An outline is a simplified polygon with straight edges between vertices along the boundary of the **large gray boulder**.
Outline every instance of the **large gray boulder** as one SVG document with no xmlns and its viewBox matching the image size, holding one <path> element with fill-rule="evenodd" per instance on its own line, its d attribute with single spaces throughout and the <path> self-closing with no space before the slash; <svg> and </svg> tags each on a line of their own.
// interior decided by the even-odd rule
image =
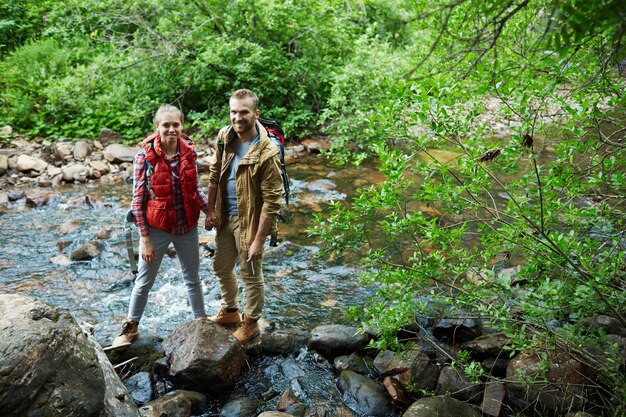
<svg viewBox="0 0 626 417">
<path fill-rule="evenodd" d="M 33 417 L 37 416 L 60 417 L 137 417 L 138 413 L 131 400 L 102 351 L 95 348 L 97 344 L 86 335 L 67 311 L 55 308 L 33 298 L 18 295 L 2 294 L 0 298 L 0 414 L 4 417 Z M 103 364 L 108 364 L 108 368 L 104 371 Z"/>
<path fill-rule="evenodd" d="M 246 359 L 246 353 L 242 346 L 232 335 L 230 331 L 207 319 L 196 319 L 177 327 L 171 335 L 162 343 L 170 365 L 169 373 L 177 385 L 200 392 L 207 392 L 222 393 L 226 389 L 232 388 Z"/>
</svg>

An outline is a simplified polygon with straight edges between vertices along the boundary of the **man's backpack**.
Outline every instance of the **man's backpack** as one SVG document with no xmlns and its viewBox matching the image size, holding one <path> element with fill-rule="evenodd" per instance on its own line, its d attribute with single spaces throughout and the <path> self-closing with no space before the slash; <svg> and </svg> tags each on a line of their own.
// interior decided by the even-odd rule
<svg viewBox="0 0 626 417">
<path fill-rule="evenodd" d="M 286 171 L 286 167 L 284 158 L 285 154 L 284 144 L 285 140 L 283 130 L 277 122 L 273 120 L 259 117 L 258 120 L 266 130 L 270 139 L 276 144 L 280 152 L 281 178 L 282 176 L 284 190 L 285 204 L 287 207 L 289 204 L 289 197 L 290 189 L 289 178 Z"/>
</svg>

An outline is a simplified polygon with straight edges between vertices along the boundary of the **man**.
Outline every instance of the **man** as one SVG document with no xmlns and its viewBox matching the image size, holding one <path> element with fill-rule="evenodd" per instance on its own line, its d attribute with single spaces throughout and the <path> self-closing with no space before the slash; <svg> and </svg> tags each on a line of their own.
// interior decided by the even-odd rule
<svg viewBox="0 0 626 417">
<path fill-rule="evenodd" d="M 265 240 L 270 233 L 279 212 L 282 189 L 280 170 L 279 150 L 269 138 L 265 129 L 257 120 L 259 116 L 259 99 L 251 90 L 242 89 L 234 92 L 229 100 L 231 125 L 220 130 L 216 140 L 216 155 L 210 169 L 207 212 L 205 227 L 208 231 L 215 226 L 217 230 L 214 269 L 220 283 L 222 302 L 220 312 L 209 319 L 219 324 L 239 327 L 233 334 L 237 340 L 244 343 L 259 335 L 258 323 L 264 303 L 264 281 L 261 262 Z M 246 300 L 242 318 L 239 314 L 238 303 L 238 284 L 234 269 L 238 261 L 240 266 L 240 274 L 245 286 Z"/>
</svg>

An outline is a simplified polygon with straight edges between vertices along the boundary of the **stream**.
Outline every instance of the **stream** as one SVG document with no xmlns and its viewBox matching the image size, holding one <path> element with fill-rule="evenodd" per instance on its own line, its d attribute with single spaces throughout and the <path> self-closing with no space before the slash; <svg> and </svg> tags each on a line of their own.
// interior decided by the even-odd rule
<svg viewBox="0 0 626 417">
<path fill-rule="evenodd" d="M 45 191 L 51 194 L 50 203 L 40 208 L 26 208 L 23 199 L 17 200 L 4 212 L 0 213 L 0 293 L 14 293 L 33 296 L 51 304 L 69 310 L 79 323 L 85 322 L 95 326 L 95 338 L 104 346 L 117 334 L 126 314 L 134 276 L 129 270 L 126 245 L 124 216 L 130 204 L 132 184 L 93 184 L 69 185 Z M 312 223 L 312 213 L 324 210 L 329 201 L 344 200 L 358 187 L 381 178 L 375 169 L 362 167 L 334 169 L 322 157 L 310 155 L 287 167 L 292 182 L 287 224 L 279 224 L 279 243 L 277 247 L 266 246 L 264 269 L 266 284 L 266 302 L 263 316 L 280 327 L 301 327 L 309 329 L 319 324 L 341 323 L 343 319 L 343 309 L 348 305 L 361 302 L 372 291 L 359 284 L 357 267 L 331 263 L 316 256 L 318 249 L 308 236 L 306 230 Z M 165 338 L 175 327 L 193 318 L 176 257 L 165 256 L 141 323 L 142 333 Z M 204 285 L 207 314 L 214 314 L 219 308 L 219 286 L 213 272 L 211 252 L 215 232 L 202 229 L 204 216 L 200 215 L 199 230 L 201 245 L 201 277 Z M 90 261 L 73 262 L 68 259 L 74 249 L 91 242 L 101 244 L 101 254 Z M 97 239 L 96 234 L 111 231 L 108 239 Z M 136 250 L 138 239 L 137 231 L 132 227 L 133 242 Z M 207 173 L 201 175 L 201 182 L 207 182 Z"/>
</svg>

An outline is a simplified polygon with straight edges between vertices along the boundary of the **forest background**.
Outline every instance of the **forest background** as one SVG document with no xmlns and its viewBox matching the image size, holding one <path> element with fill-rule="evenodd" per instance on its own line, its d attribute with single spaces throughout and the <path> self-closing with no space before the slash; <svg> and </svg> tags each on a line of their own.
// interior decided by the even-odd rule
<svg viewBox="0 0 626 417">
<path fill-rule="evenodd" d="M 483 1 L 365 0 L 345 1 L 199 0 L 0 0 L 0 122 L 31 138 L 70 139 L 97 137 L 102 128 L 112 129 L 134 144 L 151 130 L 153 111 L 165 101 L 179 106 L 187 116 L 187 125 L 197 141 L 208 141 L 227 120 L 227 101 L 231 91 L 245 86 L 259 92 L 263 115 L 279 120 L 292 140 L 319 133 L 333 141 L 328 155 L 335 164 L 377 163 L 387 180 L 359 190 L 351 201 L 333 203 L 308 232 L 324 246 L 323 254 L 362 264 L 364 283 L 377 283 L 379 290 L 367 305 L 349 309 L 350 316 L 382 332 L 376 346 L 401 349 L 407 346 L 397 333 L 422 317 L 471 313 L 511 338 L 510 355 L 523 350 L 566 351 L 602 374 L 598 404 L 610 414 L 622 416 L 626 406 L 626 381 L 616 342 L 601 328 L 589 326 L 590 319 L 603 314 L 626 326 L 626 247 L 624 218 L 625 178 L 625 55 L 626 3 L 619 0 L 487 0 Z M 456 358 L 470 376 L 481 379 L 485 372 L 470 359 Z M 2 136 L 0 140 L 8 146 L 12 136 Z"/>
</svg>

